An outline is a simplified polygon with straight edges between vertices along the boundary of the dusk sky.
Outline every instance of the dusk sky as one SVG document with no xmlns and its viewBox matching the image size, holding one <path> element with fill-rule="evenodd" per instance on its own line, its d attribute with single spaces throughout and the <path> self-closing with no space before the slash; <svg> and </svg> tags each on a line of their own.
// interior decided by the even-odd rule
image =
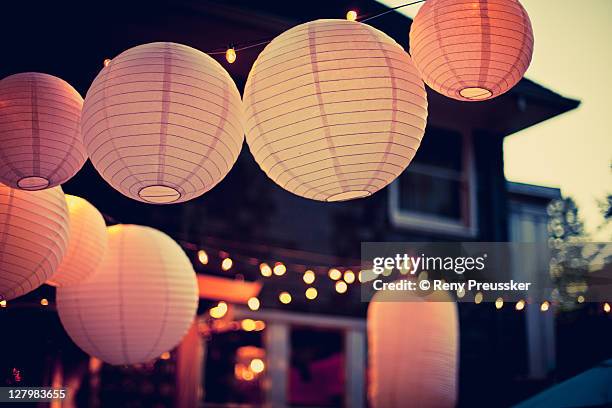
<svg viewBox="0 0 612 408">
<path fill-rule="evenodd" d="M 505 173 L 508 180 L 513 181 L 561 188 L 563 195 L 574 197 L 577 203 L 588 230 L 595 238 L 609 240 L 612 232 L 610 226 L 604 230 L 596 230 L 604 222 L 597 202 L 604 200 L 607 194 L 612 193 L 612 102 L 610 98 L 612 94 L 612 46 L 609 42 L 612 38 L 612 0 L 591 0 L 580 2 L 565 0 L 520 0 L 531 18 L 535 39 L 534 57 L 525 76 L 565 96 L 578 99 L 583 103 L 578 109 L 508 137 L 505 142 Z M 419 5 L 412 5 L 399 10 L 412 18 L 419 9 Z M 380 0 L 385 4 L 392 7 L 405 3 L 405 0 Z"/>
</svg>

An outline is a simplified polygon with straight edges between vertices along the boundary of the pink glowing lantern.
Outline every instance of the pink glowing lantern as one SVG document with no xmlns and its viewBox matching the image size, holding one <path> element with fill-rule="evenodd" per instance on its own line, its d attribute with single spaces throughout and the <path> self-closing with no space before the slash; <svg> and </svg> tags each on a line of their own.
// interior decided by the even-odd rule
<svg viewBox="0 0 612 408">
<path fill-rule="evenodd" d="M 69 215 L 63 191 L 58 187 L 37 191 L 29 192 L 16 189 L 0 184 L 0 300 L 10 300 L 36 289 L 53 275 L 61 261 L 68 245 L 69 233 Z"/>
<path fill-rule="evenodd" d="M 59 185 L 67 181 L 77 173 L 86 161 L 87 155 L 81 139 L 79 123 L 83 100 L 79 94 L 71 85 L 59 78 L 41 73 L 29 72 L 12 75 L 0 80 L 0 182 L 14 188 L 26 190 L 41 190 Z"/>
<path fill-rule="evenodd" d="M 448 97 L 463 101 L 481 101 L 496 97 L 506 92 L 520 81 L 530 64 L 533 52 L 534 40 L 531 23 L 527 13 L 518 0 L 428 0 L 421 8 L 413 21 L 410 32 L 410 49 L 412 57 L 424 80 L 432 89 Z"/>
</svg>

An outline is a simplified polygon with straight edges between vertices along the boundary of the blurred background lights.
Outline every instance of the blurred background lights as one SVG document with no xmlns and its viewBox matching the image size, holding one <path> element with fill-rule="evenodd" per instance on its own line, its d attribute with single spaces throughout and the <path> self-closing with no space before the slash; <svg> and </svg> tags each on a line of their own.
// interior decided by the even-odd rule
<svg viewBox="0 0 612 408">
<path fill-rule="evenodd" d="M 286 267 L 283 263 L 279 262 L 277 262 L 274 267 L 273 271 L 275 275 L 280 276 L 284 275 L 286 272 Z"/>
<path fill-rule="evenodd" d="M 258 298 L 256 297 L 252 297 L 248 299 L 247 304 L 250 310 L 255 311 L 259 309 L 260 307 L 260 302 Z"/>
<path fill-rule="evenodd" d="M 504 303 L 503 299 L 500 297 L 496 299 L 495 304 L 496 309 L 501 309 L 503 307 Z"/>
<path fill-rule="evenodd" d="M 313 300 L 317 297 L 318 293 L 317 289 L 313 287 L 309 287 L 305 292 L 306 299 Z"/>
<path fill-rule="evenodd" d="M 347 270 L 344 274 L 344 281 L 349 284 L 355 282 L 355 274 L 351 270 Z"/>
<path fill-rule="evenodd" d="M 307 270 L 306 272 L 305 270 L 303 277 L 303 281 L 307 284 L 311 284 L 315 281 L 316 277 L 314 272 L 311 270 Z"/>
<path fill-rule="evenodd" d="M 548 301 L 543 301 L 540 307 L 540 310 L 543 312 L 545 312 L 549 310 L 550 305 Z"/>
<path fill-rule="evenodd" d="M 227 271 L 232 268 L 233 262 L 231 258 L 230 258 L 225 258 L 222 262 L 221 267 L 223 271 Z"/>
<path fill-rule="evenodd" d="M 518 311 L 520 311 L 524 309 L 525 307 L 525 301 L 523 300 L 519 300 L 516 304 L 515 309 Z"/>
<path fill-rule="evenodd" d="M 342 294 L 346 292 L 348 288 L 348 286 L 346 282 L 342 281 L 337 281 L 335 285 L 335 289 L 338 293 Z"/>
<path fill-rule="evenodd" d="M 279 294 L 279 298 L 280 302 L 284 304 L 288 304 L 292 301 L 292 297 L 291 296 L 288 292 L 284 291 Z"/>
<path fill-rule="evenodd" d="M 265 369 L 265 364 L 262 359 L 256 358 L 251 361 L 249 366 L 251 370 L 252 371 L 257 374 L 262 373 Z"/>
<path fill-rule="evenodd" d="M 331 268 L 328 273 L 329 278 L 333 280 L 339 280 L 342 276 L 341 272 L 337 269 L 335 268 Z"/>
<path fill-rule="evenodd" d="M 260 271 L 262 276 L 266 277 L 270 277 L 272 274 L 272 270 L 270 266 L 266 263 L 261 263 L 260 266 Z"/>
<path fill-rule="evenodd" d="M 204 250 L 199 250 L 198 253 L 198 259 L 200 263 L 204 265 L 208 264 L 209 260 L 207 252 Z"/>
</svg>

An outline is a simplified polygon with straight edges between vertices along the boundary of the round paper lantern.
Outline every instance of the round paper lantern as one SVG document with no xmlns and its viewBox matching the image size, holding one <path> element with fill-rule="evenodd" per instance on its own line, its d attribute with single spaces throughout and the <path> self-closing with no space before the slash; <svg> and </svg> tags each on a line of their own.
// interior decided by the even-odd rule
<svg viewBox="0 0 612 408">
<path fill-rule="evenodd" d="M 71 85 L 59 78 L 41 73 L 29 72 L 12 75 L 0 80 L 0 182 L 14 188 L 26 190 L 39 190 L 56 186 L 66 182 L 78 172 L 88 158 L 81 139 L 79 123 L 83 100 L 79 94 Z"/>
<path fill-rule="evenodd" d="M 412 406 L 422 408 L 455 408 L 457 398 L 458 346 L 458 316 L 456 304 L 449 298 L 426 301 L 419 298 L 409 299 L 400 302 L 385 300 L 388 293 L 378 291 L 369 305 L 367 318 L 369 347 L 370 381 L 369 395 L 372 408 L 392 408 L 404 406 Z"/>
<path fill-rule="evenodd" d="M 258 57 L 249 75 L 244 92 L 246 138 L 250 149 L 259 165 L 272 180 L 285 189 L 302 197 L 323 201 L 342 201 L 368 196 L 388 185 L 408 166 L 420 144 L 426 124 L 427 103 L 424 85 L 408 54 L 392 39 L 377 29 L 358 22 L 343 20 L 317 20 L 294 27 L 275 38 Z"/>
<path fill-rule="evenodd" d="M 69 216 L 63 191 L 58 187 L 32 192 L 27 192 L 0 184 L 0 300 L 10 300 L 36 289 L 52 276 L 63 257 L 68 244 L 69 234 Z"/>
<path fill-rule="evenodd" d="M 171 349 L 178 344 L 193 322 L 198 302 L 198 290 L 196 276 L 190 261 L 177 243 L 164 233 L 148 227 L 132 225 L 116 225 L 108 228 L 108 248 L 101 264 L 90 278 L 77 284 L 58 288 L 57 293 L 57 307 L 62 324 L 73 341 L 88 354 L 114 365 L 141 363 L 157 358 L 162 353 Z"/>
<path fill-rule="evenodd" d="M 451 98 L 464 101 L 480 101 L 493 98 L 506 92 L 521 80 L 532 59 L 534 39 L 530 20 L 525 10 L 517 0 L 428 0 L 421 8 L 413 21 L 410 32 L 410 49 L 412 57 L 425 82 L 436 91 Z"/>
<path fill-rule="evenodd" d="M 75 196 L 65 195 L 70 218 L 70 236 L 66 253 L 54 275 L 46 283 L 53 286 L 64 286 L 81 282 L 93 274 L 100 263 L 105 253 L 107 244 L 107 234 L 105 222 L 99 211 L 85 199 Z"/>
<path fill-rule="evenodd" d="M 87 93 L 83 109 L 82 126 L 84 141 L 92 163 L 106 181 L 124 195 L 143 202 L 161 204 L 184 202 L 204 194 L 224 178 L 235 162 L 243 144 L 242 104 L 239 92 L 230 76 L 220 64 L 208 55 L 185 45 L 161 42 L 142 45 L 129 49 L 110 61 L 96 77 Z"/>
</svg>

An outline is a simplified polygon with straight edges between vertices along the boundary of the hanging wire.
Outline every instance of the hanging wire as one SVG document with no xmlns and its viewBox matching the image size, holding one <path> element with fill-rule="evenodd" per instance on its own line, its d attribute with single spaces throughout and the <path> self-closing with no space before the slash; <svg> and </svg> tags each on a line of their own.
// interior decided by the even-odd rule
<svg viewBox="0 0 612 408">
<path fill-rule="evenodd" d="M 425 2 L 427 0 L 419 0 L 406 3 L 402 4 L 391 8 L 383 12 L 367 17 L 363 19 L 356 20 L 363 23 L 383 16 L 399 9 L 413 5 Z M 235 51 L 238 52 L 268 44 L 275 38 L 273 37 L 262 40 L 259 40 L 253 43 L 245 43 L 242 46 L 234 47 Z M 218 48 L 214 50 L 206 53 L 209 55 L 226 55 L 227 47 L 222 49 Z"/>
</svg>

